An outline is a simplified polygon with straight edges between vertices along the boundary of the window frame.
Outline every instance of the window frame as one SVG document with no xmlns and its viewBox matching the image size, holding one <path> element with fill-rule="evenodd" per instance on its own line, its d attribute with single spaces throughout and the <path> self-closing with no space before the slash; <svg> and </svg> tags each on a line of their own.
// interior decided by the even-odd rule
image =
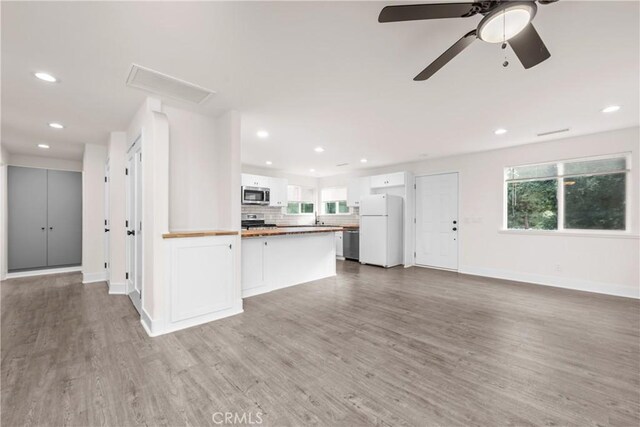
<svg viewBox="0 0 640 427">
<path fill-rule="evenodd" d="M 284 207 L 285 213 L 285 215 L 292 216 L 302 216 L 315 215 L 316 209 L 316 203 L 311 201 L 288 201 L 286 206 Z M 304 204 L 309 204 L 313 205 L 313 212 L 308 213 L 304 212 L 302 212 L 302 209 L 301 205 Z M 294 203 L 298 205 L 298 207 L 299 213 L 289 213 L 288 210 L 288 205 Z"/>
<path fill-rule="evenodd" d="M 318 193 L 319 203 L 320 206 L 318 211 L 320 215 L 333 216 L 347 216 L 353 214 L 352 208 L 348 204 L 348 200 L 346 199 L 324 200 L 322 197 L 323 190 L 344 190 L 346 195 L 347 190 L 348 192 L 347 186 L 334 186 L 330 187 L 321 188 Z M 326 211 L 326 203 L 331 203 L 335 204 L 336 213 L 330 213 Z M 339 202 L 344 202 L 347 208 L 347 212 L 339 212 Z"/>
<path fill-rule="evenodd" d="M 346 200 L 329 200 L 327 201 L 323 201 L 321 202 L 322 206 L 322 215 L 334 216 L 347 215 L 351 215 L 352 213 L 350 205 L 349 207 Z M 325 207 L 327 203 L 331 203 L 335 204 L 336 213 L 330 213 L 326 212 L 326 208 Z M 348 210 L 347 212 L 339 212 L 339 203 L 344 201 L 346 205 Z"/>
<path fill-rule="evenodd" d="M 314 187 L 299 185 L 292 184 L 288 184 L 287 187 L 291 186 L 294 187 L 299 187 L 302 189 L 311 189 L 313 193 L 313 200 L 287 200 L 287 205 L 282 208 L 284 216 L 296 216 L 294 217 L 303 216 L 315 216 L 318 208 L 317 204 L 317 200 L 316 188 Z M 288 213 L 288 205 L 295 202 L 298 206 L 299 213 Z M 313 204 L 313 212 L 309 213 L 302 213 L 302 204 Z"/>
<path fill-rule="evenodd" d="M 624 152 L 611 154 L 582 157 L 543 162 L 539 162 L 506 166 L 502 168 L 503 196 L 502 204 L 503 212 L 502 227 L 499 231 L 504 233 L 550 235 L 565 235 L 614 236 L 627 237 L 632 233 L 631 220 L 631 194 L 633 194 L 631 175 L 632 169 L 632 157 L 630 152 Z M 618 173 L 625 173 L 625 230 L 576 229 L 565 229 L 565 195 L 563 182 L 564 178 L 564 167 L 565 163 L 599 160 L 615 159 L 624 158 L 626 166 L 624 172 L 614 172 L 573 175 L 574 176 L 584 176 L 607 175 Z M 557 213 L 558 223 L 556 230 L 522 229 L 508 228 L 508 183 L 514 181 L 505 179 L 507 170 L 511 168 L 540 165 L 547 165 L 556 164 L 558 168 L 557 176 L 553 178 L 557 181 L 557 196 L 558 209 Z M 541 178 L 535 179 L 524 179 L 521 181 L 533 181 L 544 180 Z"/>
</svg>

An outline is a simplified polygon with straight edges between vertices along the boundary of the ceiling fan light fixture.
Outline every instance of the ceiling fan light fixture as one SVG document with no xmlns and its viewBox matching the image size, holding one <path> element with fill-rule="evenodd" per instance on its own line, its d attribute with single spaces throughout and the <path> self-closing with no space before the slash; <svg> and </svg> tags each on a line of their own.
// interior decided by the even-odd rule
<svg viewBox="0 0 640 427">
<path fill-rule="evenodd" d="M 537 8 L 534 2 L 507 2 L 492 11 L 483 18 L 478 27 L 478 35 L 481 40 L 491 43 L 502 43 L 514 37 L 522 31 L 533 19 L 536 13 Z"/>
</svg>

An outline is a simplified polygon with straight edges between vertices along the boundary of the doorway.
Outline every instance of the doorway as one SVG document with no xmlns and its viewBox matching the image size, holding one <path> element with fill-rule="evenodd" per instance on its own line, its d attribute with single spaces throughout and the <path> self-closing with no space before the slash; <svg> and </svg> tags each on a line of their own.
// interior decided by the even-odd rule
<svg viewBox="0 0 640 427">
<path fill-rule="evenodd" d="M 138 312 L 142 312 L 142 283 L 143 266 L 142 219 L 142 204 L 143 196 L 142 173 L 142 151 L 141 140 L 139 137 L 131 147 L 128 152 L 127 158 L 126 175 L 126 206 L 127 218 L 125 223 L 127 236 L 126 237 L 127 270 L 125 276 L 126 280 L 127 292 L 133 304 Z"/>
<path fill-rule="evenodd" d="M 416 265 L 453 270 L 458 270 L 458 173 L 449 173 L 416 177 Z"/>
<path fill-rule="evenodd" d="M 82 261 L 82 172 L 53 170 L 14 166 L 8 166 L 8 272 L 17 272 L 41 269 L 80 266 Z"/>
</svg>

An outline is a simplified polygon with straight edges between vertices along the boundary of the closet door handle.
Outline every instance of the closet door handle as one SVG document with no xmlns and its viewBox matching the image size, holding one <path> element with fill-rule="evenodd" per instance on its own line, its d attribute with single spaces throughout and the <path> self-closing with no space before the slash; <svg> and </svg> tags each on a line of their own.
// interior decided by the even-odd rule
<svg viewBox="0 0 640 427">
<path fill-rule="evenodd" d="M 106 229 L 105 227 L 104 232 L 108 232 L 111 230 L 107 228 Z"/>
<path fill-rule="evenodd" d="M 133 230 L 128 230 L 127 233 L 127 235 L 134 235 L 135 237 L 135 231 Z"/>
</svg>

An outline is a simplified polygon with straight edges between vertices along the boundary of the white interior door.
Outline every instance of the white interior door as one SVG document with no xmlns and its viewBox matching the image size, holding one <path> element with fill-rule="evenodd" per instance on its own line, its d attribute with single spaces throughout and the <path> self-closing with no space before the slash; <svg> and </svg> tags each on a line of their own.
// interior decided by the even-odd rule
<svg viewBox="0 0 640 427">
<path fill-rule="evenodd" d="M 136 309 L 141 313 L 142 305 L 142 265 L 143 261 L 142 246 L 142 202 L 143 198 L 142 189 L 142 157 L 140 139 L 138 139 L 131 148 L 128 153 L 127 170 L 127 218 L 126 222 L 127 242 L 127 271 L 126 275 L 127 287 L 127 292 Z"/>
<path fill-rule="evenodd" d="M 416 177 L 416 264 L 454 270 L 458 270 L 458 173 L 453 173 Z"/>
</svg>

